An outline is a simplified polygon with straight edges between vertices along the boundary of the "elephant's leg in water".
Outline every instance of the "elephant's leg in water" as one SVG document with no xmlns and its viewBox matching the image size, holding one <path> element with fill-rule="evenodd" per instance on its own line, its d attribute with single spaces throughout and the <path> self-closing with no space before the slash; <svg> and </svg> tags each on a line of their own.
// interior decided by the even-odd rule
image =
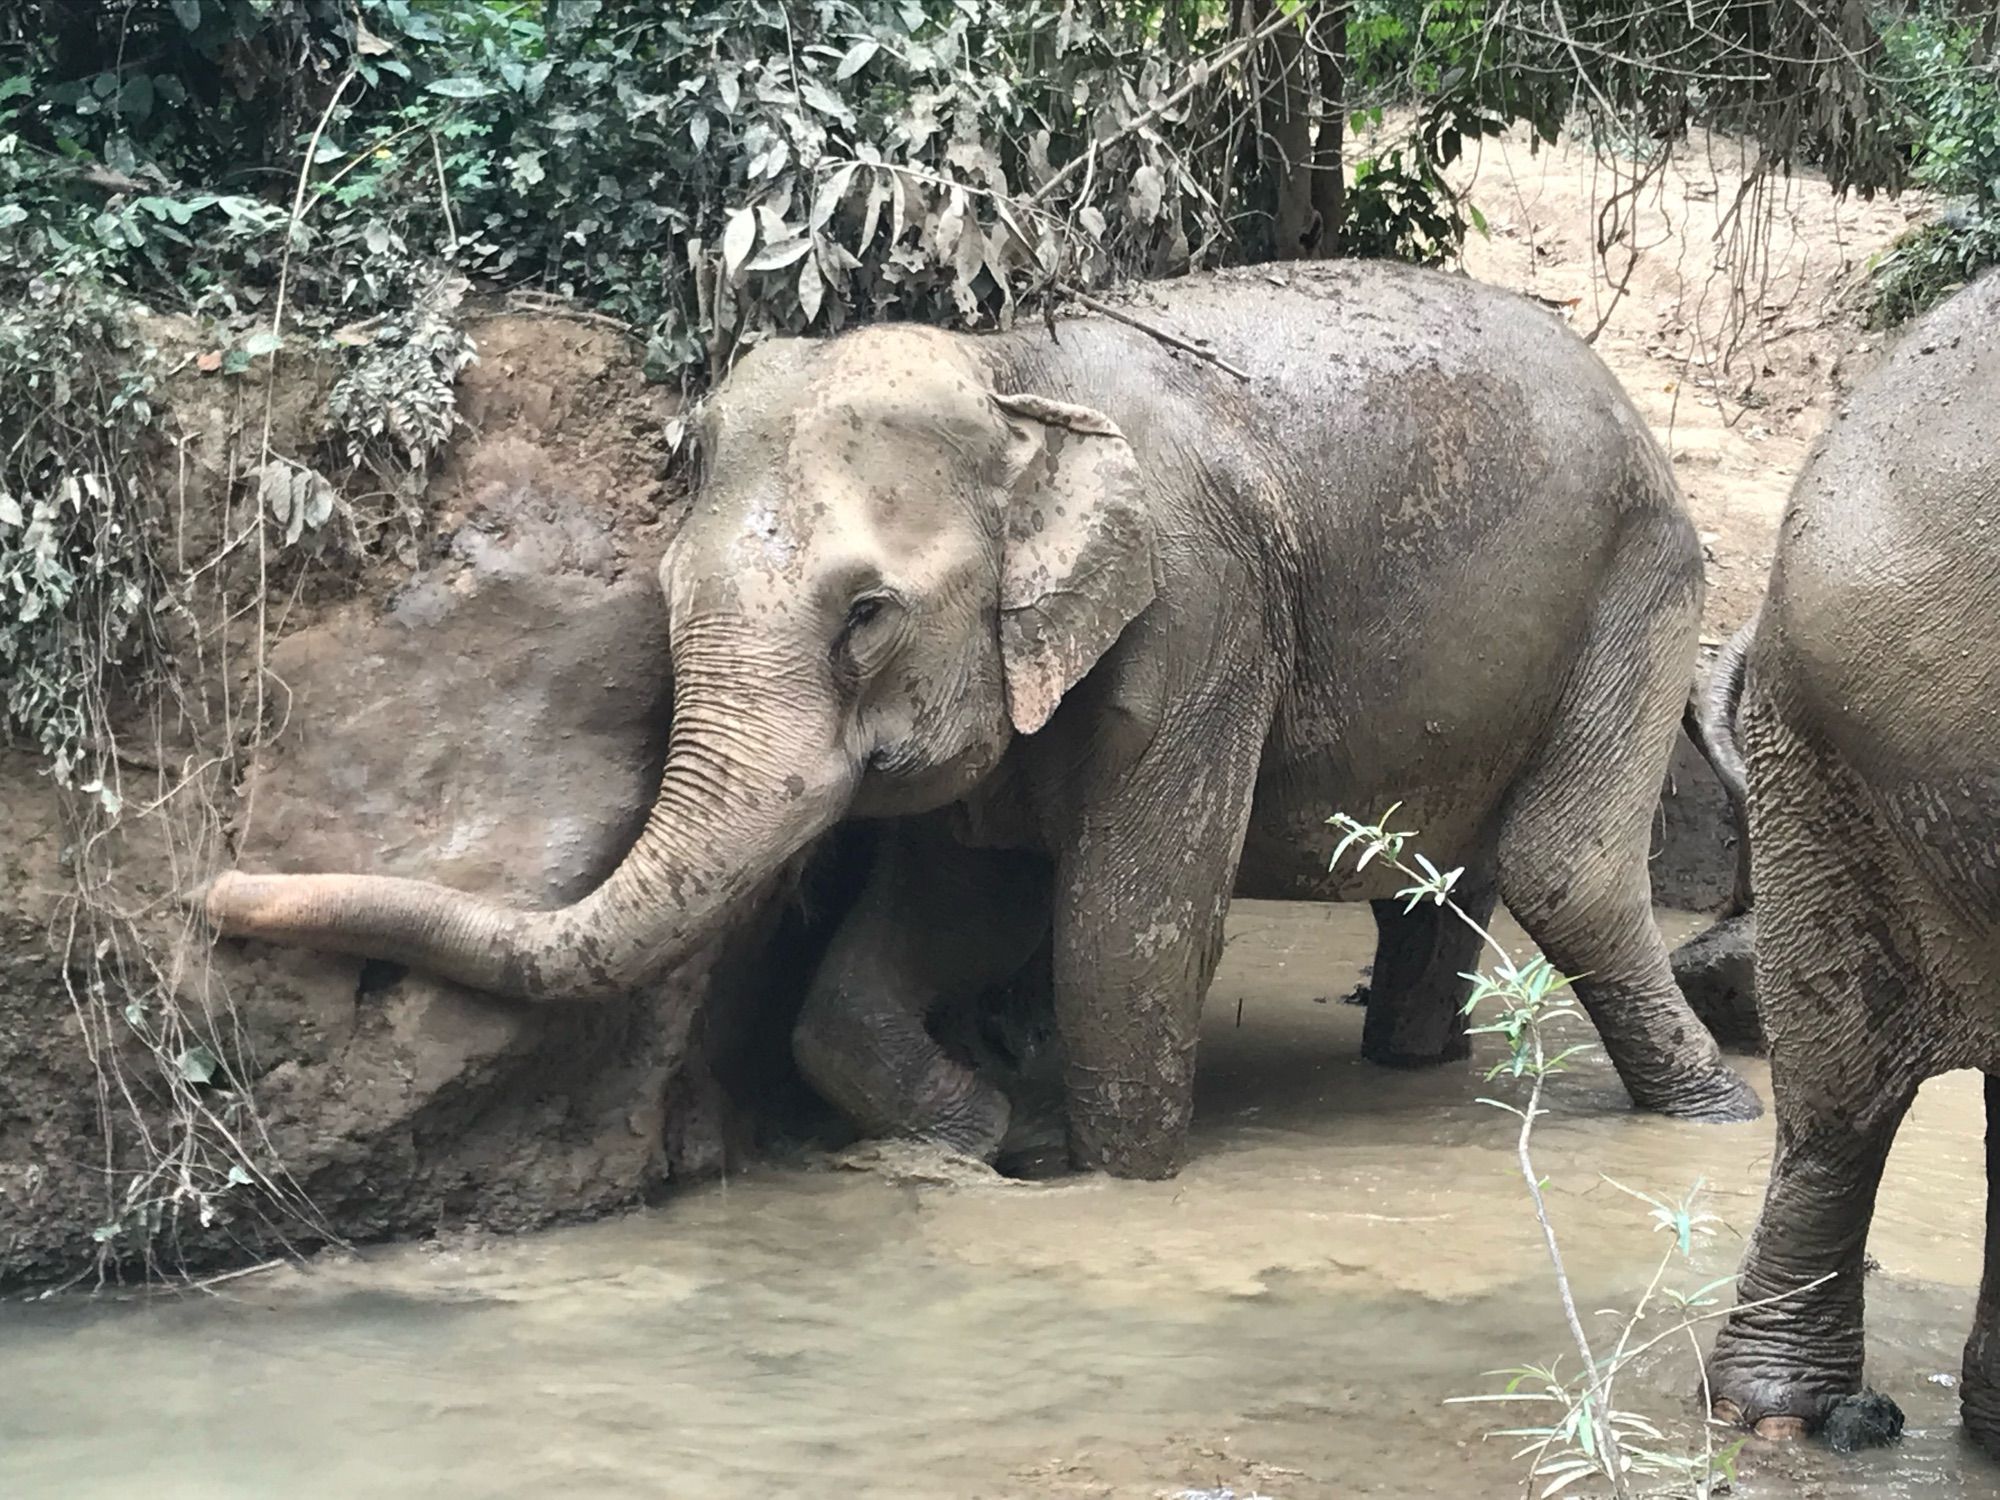
<svg viewBox="0 0 2000 1500">
<path fill-rule="evenodd" d="M 1863 792 L 1849 773 L 1765 711 L 1756 726 L 1757 762 L 1770 770 L 1760 788 L 1751 858 L 1758 897 L 1757 984 L 1771 1060 L 1777 1131 L 1766 1199 L 1738 1276 L 1738 1307 L 1717 1339 L 1708 1368 L 1717 1415 L 1779 1437 L 1817 1428 L 1836 1401 L 1860 1391 L 1863 1371 L 1864 1255 L 1877 1192 L 1896 1131 L 1924 1076 L 1954 1063 L 1939 1050 L 1948 1033 L 1934 1021 L 1922 980 L 1905 951 L 1908 915 L 1900 910 L 1889 839 L 1863 811 Z"/>
<path fill-rule="evenodd" d="M 1371 901 L 1379 934 L 1371 973 L 1361 1049 L 1365 1058 L 1382 1065 L 1403 1068 L 1424 1067 L 1464 1058 L 1470 1053 L 1463 1004 L 1471 987 L 1461 975 L 1479 970 L 1487 961 L 1482 938 L 1455 913 L 1427 901 L 1406 912 L 1404 900 Z M 1483 927 L 1490 923 L 1498 898 L 1492 878 L 1466 878 L 1455 888 L 1454 899 L 1464 913 Z"/>
<path fill-rule="evenodd" d="M 1085 765 L 1070 791 L 1077 799 L 1066 846 L 1058 853 L 1054 910 L 1054 1004 L 1065 1059 L 1072 1159 L 1078 1166 L 1130 1177 L 1171 1176 L 1182 1164 L 1193 1103 L 1193 1077 L 1200 1008 L 1220 955 L 1223 927 L 1246 834 L 1259 761 L 1272 716 L 1272 689 L 1249 672 L 1220 674 L 1197 693 L 1163 707 L 1150 743 L 1131 765 Z"/>
<path fill-rule="evenodd" d="M 1972 1331 L 1964 1351 L 1961 1380 L 1961 1406 L 1966 1427 L 1989 1453 L 2000 1457 L 2000 1077 L 1989 1072 L 1984 1079 L 1986 1126 L 1986 1212 L 1983 1273 Z"/>
<path fill-rule="evenodd" d="M 1009 852 L 968 849 L 954 841 L 935 819 L 912 819 L 888 829 L 863 893 L 833 939 L 808 991 L 793 1037 L 794 1055 L 808 1082 L 865 1134 L 921 1138 L 989 1160 L 1000 1146 L 1010 1118 L 1007 1099 L 997 1086 L 947 1055 L 927 1029 L 926 1017 L 939 1002 L 962 1003 L 1018 973 L 1049 929 L 1049 883 L 1045 859 Z"/>
<path fill-rule="evenodd" d="M 1635 1105 L 1674 1117 L 1713 1121 L 1747 1120 L 1762 1113 L 1757 1094 L 1725 1065 L 1715 1040 L 1698 1020 L 1674 981 L 1664 941 L 1653 917 L 1647 863 L 1654 811 L 1684 704 L 1688 667 L 1684 623 L 1649 598 L 1669 569 L 1638 560 L 1620 568 L 1598 611 L 1607 621 L 1592 628 L 1592 642 L 1570 682 L 1543 751 L 1512 791 L 1503 813 L 1498 850 L 1499 896 L 1555 969 L 1575 979 L 1574 989 Z M 1632 630 L 1615 628 L 1620 618 L 1650 620 L 1645 670 L 1634 671 Z"/>
</svg>

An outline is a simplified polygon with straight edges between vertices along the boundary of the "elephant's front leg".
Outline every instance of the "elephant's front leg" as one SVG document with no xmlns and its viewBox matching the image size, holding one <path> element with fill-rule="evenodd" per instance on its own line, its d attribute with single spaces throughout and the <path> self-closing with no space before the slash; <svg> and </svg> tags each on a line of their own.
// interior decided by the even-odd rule
<svg viewBox="0 0 2000 1500">
<path fill-rule="evenodd" d="M 1048 927 L 1049 895 L 1046 862 L 1024 854 L 961 847 L 933 818 L 906 823 L 888 830 L 866 888 L 835 936 L 814 977 L 793 1033 L 794 1057 L 808 1082 L 865 1135 L 919 1138 L 990 1161 L 1009 1127 L 1009 1103 L 999 1087 L 944 1052 L 925 1024 L 939 1001 L 963 1002 L 1012 977 L 1034 954 Z"/>
<path fill-rule="evenodd" d="M 1191 1111 L 1200 1007 L 1220 954 L 1225 918 L 1246 831 L 1270 709 L 1259 688 L 1241 688 L 1168 713 L 1146 751 L 1129 767 L 1091 772 L 1056 866 L 1054 973 L 1056 1017 L 1065 1053 L 1072 1158 L 1077 1166 L 1137 1178 L 1171 1177 L 1183 1162 Z"/>
</svg>

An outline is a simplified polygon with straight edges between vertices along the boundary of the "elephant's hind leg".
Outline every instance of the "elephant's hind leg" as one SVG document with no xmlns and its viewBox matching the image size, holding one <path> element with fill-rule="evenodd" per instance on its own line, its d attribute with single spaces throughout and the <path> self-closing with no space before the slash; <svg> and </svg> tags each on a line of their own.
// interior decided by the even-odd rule
<svg viewBox="0 0 2000 1500">
<path fill-rule="evenodd" d="M 990 1160 L 1006 1135 L 1010 1110 L 997 1085 L 948 1055 L 927 1030 L 926 1017 L 940 1001 L 964 1002 L 1013 976 L 1033 956 L 1049 925 L 1049 886 L 1045 862 L 1022 854 L 964 848 L 932 820 L 914 820 L 889 831 L 866 889 L 836 934 L 810 986 L 793 1035 L 793 1054 L 806 1080 L 859 1130 L 869 1135 L 918 1138 Z"/>
<path fill-rule="evenodd" d="M 1665 945 L 1653 917 L 1647 864 L 1652 818 L 1685 699 L 1698 597 L 1676 600 L 1662 564 L 1628 556 L 1599 608 L 1590 642 L 1571 679 L 1546 747 L 1512 793 L 1503 814 L 1499 845 L 1499 889 L 1508 908 L 1558 970 L 1576 980 L 1575 990 L 1635 1105 L 1676 1117 L 1712 1121 L 1746 1120 L 1762 1112 L 1756 1093 L 1725 1065 L 1715 1040 L 1696 1018 L 1673 978 Z"/>
<path fill-rule="evenodd" d="M 1481 936 L 1454 914 L 1426 901 L 1407 913 L 1401 900 L 1372 901 L 1379 939 L 1371 975 L 1361 1049 L 1368 1061 L 1393 1068 L 1420 1068 L 1463 1059 L 1470 1051 L 1463 1005 L 1471 986 L 1461 975 L 1478 970 L 1485 963 Z M 1498 895 L 1492 880 L 1473 881 L 1468 877 L 1458 887 L 1454 900 L 1476 923 L 1489 926 Z"/>
<path fill-rule="evenodd" d="M 1809 743 L 1774 725 L 1767 710 L 1752 728 L 1759 774 L 1753 801 L 1755 883 L 1759 894 L 1756 981 L 1769 1041 L 1777 1129 L 1766 1198 L 1739 1273 L 1736 1309 L 1718 1338 L 1709 1362 L 1710 1389 L 1719 1415 L 1774 1437 L 1814 1431 L 1863 1381 L 1864 1251 L 1882 1173 L 1898 1127 L 1923 1078 L 1939 1069 L 1939 1034 L 1882 836 L 1865 813 L 1860 789 Z"/>
<path fill-rule="evenodd" d="M 1990 1455 L 2000 1459 L 2000 1077 L 1988 1072 L 1984 1079 L 1986 1130 L 1986 1203 L 1984 1265 L 1973 1329 L 1964 1351 L 1961 1381 L 1961 1413 L 1966 1430 Z"/>
</svg>

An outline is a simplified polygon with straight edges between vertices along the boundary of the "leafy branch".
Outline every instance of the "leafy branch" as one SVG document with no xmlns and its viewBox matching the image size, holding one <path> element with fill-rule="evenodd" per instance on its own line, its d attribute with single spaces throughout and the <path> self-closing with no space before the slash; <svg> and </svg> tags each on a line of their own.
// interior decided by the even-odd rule
<svg viewBox="0 0 2000 1500">
<path fill-rule="evenodd" d="M 1426 901 L 1449 911 L 1478 934 L 1495 959 L 1489 970 L 1461 975 L 1471 985 L 1463 1013 L 1489 1017 L 1468 1032 L 1501 1038 L 1507 1051 L 1484 1075 L 1488 1082 L 1505 1076 L 1527 1086 L 1521 1104 L 1486 1096 L 1479 1101 L 1514 1116 L 1516 1165 L 1528 1192 L 1580 1369 L 1575 1377 L 1564 1377 L 1557 1361 L 1490 1373 L 1507 1378 L 1501 1392 L 1453 1401 L 1524 1403 L 1557 1408 L 1548 1424 L 1500 1429 L 1491 1435 L 1525 1439 L 1515 1458 L 1528 1460 L 1527 1489 L 1553 1496 L 1587 1478 L 1602 1478 L 1622 1500 L 1635 1477 L 1670 1478 L 1698 1500 L 1706 1500 L 1732 1481 L 1740 1440 L 1718 1450 L 1705 1415 L 1702 1452 L 1690 1456 L 1669 1451 L 1665 1435 L 1652 1420 L 1616 1404 L 1617 1378 L 1633 1361 L 1663 1341 L 1685 1335 L 1700 1367 L 1693 1326 L 1719 1311 L 1714 1293 L 1735 1279 L 1729 1276 L 1683 1292 L 1664 1285 L 1672 1264 L 1691 1260 L 1696 1243 L 1711 1234 L 1718 1220 L 1696 1208 L 1701 1182 L 1679 1201 L 1658 1199 L 1615 1182 L 1610 1185 L 1647 1204 L 1656 1230 L 1669 1233 L 1669 1246 L 1607 1355 L 1598 1356 L 1583 1323 L 1533 1152 L 1534 1127 L 1544 1115 L 1545 1084 L 1591 1047 L 1553 1044 L 1545 1028 L 1581 1018 L 1571 982 L 1538 954 L 1522 962 L 1451 898 L 1463 869 L 1440 870 L 1427 856 L 1408 847 L 1416 832 L 1391 828 L 1399 802 L 1370 824 L 1340 813 L 1328 821 L 1343 832 L 1329 863 L 1336 870 L 1351 853 L 1357 874 L 1378 860 L 1409 879 L 1395 894 L 1409 913 Z M 1641 1324 L 1658 1300 L 1672 1303 L 1680 1320 L 1664 1332 L 1635 1342 Z"/>
</svg>

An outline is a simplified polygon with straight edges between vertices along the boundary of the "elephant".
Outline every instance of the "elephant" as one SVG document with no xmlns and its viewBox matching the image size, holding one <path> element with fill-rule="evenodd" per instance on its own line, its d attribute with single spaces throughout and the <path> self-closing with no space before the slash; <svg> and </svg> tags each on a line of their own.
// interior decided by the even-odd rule
<svg viewBox="0 0 2000 1500">
<path fill-rule="evenodd" d="M 1967 1431 L 2000 1457 L 2000 1051 L 2000 638 L 1993 613 L 2000 598 L 2000 276 L 1986 276 L 1917 322 L 1857 387 L 1806 461 L 1783 514 L 1765 602 L 1721 662 L 1703 709 L 1707 736 L 1741 772 L 1749 822 L 1752 910 L 1736 930 L 1753 935 L 1756 1000 L 1769 1052 L 1777 1131 L 1765 1201 L 1740 1271 L 1738 1300 L 1708 1362 L 1715 1413 L 1769 1436 L 1797 1436 L 1839 1421 L 1862 1387 L 1865 1245 L 1890 1144 L 1922 1081 L 1950 1069 L 1985 1072 L 1988 1201 L 1984 1273 L 1959 1387 Z"/>
<path fill-rule="evenodd" d="M 509 910 L 426 882 L 337 874 L 221 873 L 204 893 L 214 931 L 392 960 L 501 996 L 563 1001 L 615 995 L 682 959 L 801 851 L 845 818 L 897 821 L 803 1001 L 793 1051 L 808 1080 L 863 1130 L 916 1135 L 991 1159 L 1007 1128 L 1005 1093 L 939 1048 L 923 1021 L 932 1005 L 993 986 L 1048 941 L 1071 1155 L 1077 1167 L 1151 1179 L 1176 1173 L 1185 1156 L 1198 1018 L 1232 896 L 1388 901 L 1403 882 L 1384 866 L 1329 871 L 1331 814 L 1400 802 L 1428 855 L 1496 893 L 1577 989 L 1637 1105 L 1693 1120 L 1745 1119 L 1760 1109 L 1675 988 L 1649 902 L 1649 825 L 1694 660 L 1704 585 L 1699 545 L 1665 457 L 1609 371 L 1559 319 L 1519 296 L 1438 271 L 1354 262 L 1286 274 L 1210 272 L 1152 288 L 1180 350 L 1126 318 L 1097 316 L 977 334 L 881 323 L 826 339 L 771 338 L 747 352 L 690 417 L 692 504 L 660 563 L 677 700 L 659 793 L 636 845 L 594 893 L 558 911 Z M 1409 944 L 1412 989 L 1434 998 L 1451 956 L 1434 932 Z"/>
</svg>

